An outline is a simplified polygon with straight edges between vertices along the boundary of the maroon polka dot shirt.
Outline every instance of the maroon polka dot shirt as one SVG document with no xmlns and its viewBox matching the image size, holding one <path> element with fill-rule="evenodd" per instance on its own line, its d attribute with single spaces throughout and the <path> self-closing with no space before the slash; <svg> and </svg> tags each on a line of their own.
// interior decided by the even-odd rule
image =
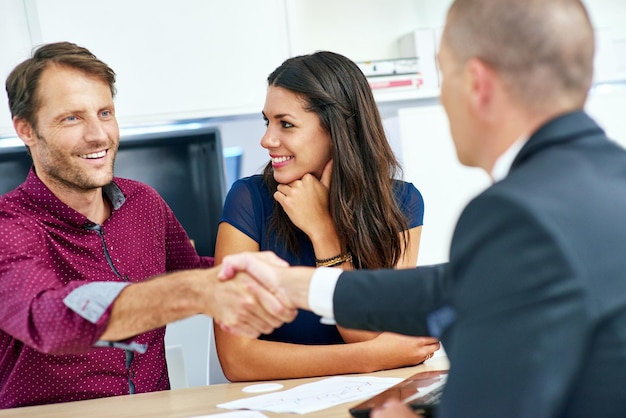
<svg viewBox="0 0 626 418">
<path fill-rule="evenodd" d="M 112 302 L 124 286 L 168 271 L 213 266 L 213 258 L 197 256 L 186 233 L 162 198 L 151 188 L 135 181 L 117 178 L 103 190 L 113 204 L 112 215 L 101 225 L 96 225 L 57 199 L 31 170 L 24 184 L 0 198 L 0 408 L 52 403 L 128 394 L 132 385 L 137 393 L 170 389 L 164 351 L 164 327 L 140 335 L 127 342 L 146 349 L 135 352 L 132 361 L 127 361 L 127 352 L 118 348 L 94 348 L 106 327 Z"/>
</svg>

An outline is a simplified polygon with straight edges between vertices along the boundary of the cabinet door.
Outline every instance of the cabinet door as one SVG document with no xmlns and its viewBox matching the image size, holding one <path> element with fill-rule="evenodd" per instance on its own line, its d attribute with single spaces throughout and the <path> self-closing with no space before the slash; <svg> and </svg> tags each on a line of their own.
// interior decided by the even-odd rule
<svg viewBox="0 0 626 418">
<path fill-rule="evenodd" d="M 13 128 L 8 103 L 8 99 L 4 87 L 7 77 L 13 68 L 20 62 L 29 56 L 31 48 L 31 41 L 28 28 L 29 28 L 26 10 L 24 6 L 23 0 L 2 0 L 0 3 L 0 74 L 2 77 L 2 98 L 0 102 L 0 137 L 15 135 Z"/>
<path fill-rule="evenodd" d="M 262 109 L 268 74 L 289 56 L 285 13 L 283 0 L 112 0 L 105 2 L 90 0 L 35 0 L 38 14 L 41 43 L 66 40 L 85 46 L 114 69 L 118 75 L 117 115 L 121 123 L 146 122 L 258 112 Z"/>
<path fill-rule="evenodd" d="M 422 265 L 435 264 L 448 261 L 450 244 L 456 223 L 462 211 L 472 198 L 492 184 L 485 172 L 477 168 L 464 166 L 458 161 L 454 145 L 450 135 L 448 120 L 442 105 L 426 105 L 400 109 L 398 113 L 400 129 L 405 180 L 412 182 L 421 192 L 425 202 L 424 226 L 421 238 L 418 264 Z"/>
</svg>

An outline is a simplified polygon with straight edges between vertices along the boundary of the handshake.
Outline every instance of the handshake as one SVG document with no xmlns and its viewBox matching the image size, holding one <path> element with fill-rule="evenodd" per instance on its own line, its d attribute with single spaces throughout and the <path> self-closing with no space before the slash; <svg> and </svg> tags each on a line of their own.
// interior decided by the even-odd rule
<svg viewBox="0 0 626 418">
<path fill-rule="evenodd" d="M 268 334 L 283 324 L 295 320 L 298 308 L 309 309 L 308 290 L 311 277 L 315 269 L 311 267 L 290 267 L 288 263 L 269 251 L 263 252 L 250 252 L 231 255 L 224 258 L 221 265 L 217 269 L 217 284 L 214 289 L 211 314 L 216 323 L 225 331 L 255 339 L 261 334 Z"/>
</svg>

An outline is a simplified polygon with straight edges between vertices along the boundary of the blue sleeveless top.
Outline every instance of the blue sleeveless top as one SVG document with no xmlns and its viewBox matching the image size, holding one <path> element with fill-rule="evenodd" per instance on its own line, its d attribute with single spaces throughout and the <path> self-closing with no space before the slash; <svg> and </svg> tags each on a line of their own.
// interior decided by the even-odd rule
<svg viewBox="0 0 626 418">
<path fill-rule="evenodd" d="M 307 235 L 299 230 L 297 236 L 301 251 L 299 255 L 293 253 L 287 250 L 282 242 L 276 242 L 274 234 L 270 231 L 268 236 L 267 225 L 273 210 L 274 200 L 272 195 L 264 183 L 261 175 L 254 175 L 236 181 L 228 192 L 220 221 L 228 223 L 258 243 L 261 251 L 271 250 L 291 265 L 315 266 L 315 256 L 312 244 Z M 295 320 L 277 329 L 271 334 L 262 336 L 261 339 L 273 341 L 301 344 L 327 344 L 344 343 L 335 325 L 321 324 L 319 316 L 309 311 L 300 310 Z M 408 219 L 409 229 L 423 225 L 424 202 L 420 193 L 413 184 L 396 180 L 394 189 L 396 200 L 401 210 Z"/>
</svg>

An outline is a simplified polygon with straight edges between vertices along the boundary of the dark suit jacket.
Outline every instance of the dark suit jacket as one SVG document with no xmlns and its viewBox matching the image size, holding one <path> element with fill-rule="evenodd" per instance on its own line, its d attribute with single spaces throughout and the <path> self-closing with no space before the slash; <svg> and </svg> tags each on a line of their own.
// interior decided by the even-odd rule
<svg viewBox="0 0 626 418">
<path fill-rule="evenodd" d="M 450 374 L 438 417 L 626 417 L 626 221 L 626 151 L 606 138 L 602 130 L 583 112 L 574 112 L 554 119 L 539 129 L 520 151 L 507 178 L 494 184 L 468 204 L 459 219 L 452 241 L 448 264 L 405 270 L 361 271 L 345 272 L 340 276 L 334 296 L 335 316 L 339 324 L 348 327 L 393 331 L 415 335 L 440 334 L 451 363 Z"/>
</svg>

